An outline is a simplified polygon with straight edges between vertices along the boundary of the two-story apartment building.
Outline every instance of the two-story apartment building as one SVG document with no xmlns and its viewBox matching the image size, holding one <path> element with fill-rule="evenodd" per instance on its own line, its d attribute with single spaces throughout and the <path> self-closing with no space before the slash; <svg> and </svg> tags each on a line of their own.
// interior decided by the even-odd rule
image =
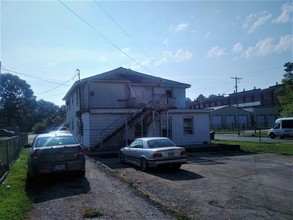
<svg viewBox="0 0 293 220">
<path fill-rule="evenodd" d="M 170 138 L 178 145 L 186 145 L 210 143 L 209 110 L 199 109 L 192 109 L 186 108 L 186 95 L 185 91 L 191 85 L 141 73 L 120 67 L 116 69 L 100 74 L 77 81 L 74 84 L 69 90 L 63 99 L 66 101 L 67 113 L 66 120 L 70 130 L 79 140 L 85 147 L 102 150 L 108 147 L 121 147 L 137 137 L 148 136 L 166 136 Z"/>
</svg>

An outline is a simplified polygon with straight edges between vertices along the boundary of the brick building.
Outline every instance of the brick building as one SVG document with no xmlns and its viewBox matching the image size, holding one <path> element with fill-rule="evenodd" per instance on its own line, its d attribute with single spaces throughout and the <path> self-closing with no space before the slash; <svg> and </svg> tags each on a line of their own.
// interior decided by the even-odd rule
<svg viewBox="0 0 293 220">
<path fill-rule="evenodd" d="M 250 112 L 250 116 L 247 118 L 246 114 L 238 116 L 239 123 L 241 122 L 241 127 L 246 128 L 253 128 L 261 126 L 263 128 L 268 128 L 272 126 L 275 120 L 279 117 L 279 113 L 276 108 L 277 104 L 277 99 L 276 90 L 282 86 L 278 84 L 264 89 L 255 89 L 246 91 L 244 90 L 240 92 L 236 93 L 229 94 L 228 96 L 218 95 L 220 96 L 213 96 L 202 101 L 196 100 L 191 103 L 190 108 L 195 109 L 211 109 L 210 116 L 210 125 L 212 129 L 223 129 L 228 127 L 224 123 L 229 116 L 230 123 L 236 126 L 237 120 L 237 113 L 235 110 L 238 102 L 238 106 L 241 111 L 245 110 L 246 112 Z M 230 106 L 234 108 L 222 108 L 226 106 Z M 242 117 L 243 121 L 241 121 Z"/>
</svg>

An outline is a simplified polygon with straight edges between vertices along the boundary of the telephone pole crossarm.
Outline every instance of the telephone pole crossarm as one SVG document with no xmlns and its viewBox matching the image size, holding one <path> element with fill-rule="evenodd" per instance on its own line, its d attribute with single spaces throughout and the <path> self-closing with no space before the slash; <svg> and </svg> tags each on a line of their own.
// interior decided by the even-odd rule
<svg viewBox="0 0 293 220">
<path fill-rule="evenodd" d="M 238 94 L 237 96 L 238 90 L 238 84 L 239 80 L 243 79 L 239 77 L 234 76 L 236 77 L 232 77 L 230 78 L 235 80 L 235 85 L 236 101 L 236 110 L 237 114 L 236 119 L 236 124 L 238 132 L 238 137 L 240 134 L 240 128 L 239 119 L 239 115 L 238 100 Z"/>
</svg>

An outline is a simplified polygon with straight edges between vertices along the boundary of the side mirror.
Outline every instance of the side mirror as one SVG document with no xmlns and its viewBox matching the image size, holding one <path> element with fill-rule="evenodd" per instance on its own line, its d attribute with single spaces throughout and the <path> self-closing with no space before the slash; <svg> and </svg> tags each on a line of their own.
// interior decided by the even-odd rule
<svg viewBox="0 0 293 220">
<path fill-rule="evenodd" d="M 29 144 L 25 144 L 24 147 L 25 148 L 31 148 L 32 146 L 32 145 L 28 143 Z"/>
</svg>

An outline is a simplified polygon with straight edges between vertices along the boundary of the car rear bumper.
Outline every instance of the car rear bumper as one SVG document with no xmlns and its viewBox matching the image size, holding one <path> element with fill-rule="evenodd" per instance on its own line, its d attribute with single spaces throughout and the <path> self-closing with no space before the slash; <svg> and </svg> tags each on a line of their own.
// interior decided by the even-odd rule
<svg viewBox="0 0 293 220">
<path fill-rule="evenodd" d="M 32 163 L 29 169 L 29 171 L 32 177 L 39 175 L 53 173 L 67 172 L 76 171 L 85 171 L 85 158 L 83 157 L 78 160 L 62 162 L 54 163 Z"/>
<path fill-rule="evenodd" d="M 148 160 L 148 166 L 151 167 L 167 166 L 169 165 L 182 164 L 187 163 L 187 158 L 180 158 L 176 159 L 162 160 Z"/>
</svg>

